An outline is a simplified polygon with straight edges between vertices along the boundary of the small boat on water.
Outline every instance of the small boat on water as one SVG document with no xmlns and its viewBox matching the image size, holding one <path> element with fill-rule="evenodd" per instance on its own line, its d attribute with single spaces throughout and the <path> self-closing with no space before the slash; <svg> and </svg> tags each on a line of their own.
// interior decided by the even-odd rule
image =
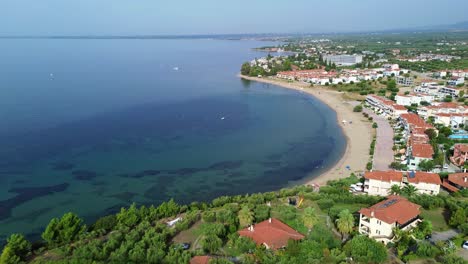
<svg viewBox="0 0 468 264">
<path fill-rule="evenodd" d="M 179 67 L 174 67 L 173 69 L 174 71 L 178 71 L 179 69 Z"/>
</svg>

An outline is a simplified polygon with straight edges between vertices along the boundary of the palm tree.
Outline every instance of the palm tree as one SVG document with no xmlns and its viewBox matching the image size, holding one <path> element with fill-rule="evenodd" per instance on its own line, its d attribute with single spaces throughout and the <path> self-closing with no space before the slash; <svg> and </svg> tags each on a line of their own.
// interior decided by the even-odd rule
<svg viewBox="0 0 468 264">
<path fill-rule="evenodd" d="M 395 184 L 393 185 L 392 185 L 389 191 L 389 194 L 392 195 L 400 195 L 401 193 L 401 189 L 399 185 Z"/>
<path fill-rule="evenodd" d="M 354 225 L 354 218 L 352 214 L 350 213 L 348 209 L 345 209 L 338 214 L 338 219 L 336 219 L 336 225 L 343 238 L 345 234 L 349 234 L 353 229 Z"/>
<path fill-rule="evenodd" d="M 401 193 L 408 197 L 410 197 L 416 194 L 418 190 L 415 186 L 411 185 L 406 185 L 406 186 L 402 188 Z"/>
<path fill-rule="evenodd" d="M 241 227 L 246 227 L 253 223 L 254 219 L 254 215 L 252 211 L 246 206 L 245 206 L 238 212 L 239 223 Z"/>
<path fill-rule="evenodd" d="M 304 209 L 304 213 L 302 217 L 303 222 L 306 227 L 310 230 L 313 226 L 318 220 L 318 217 L 314 207 L 309 207 Z"/>
</svg>

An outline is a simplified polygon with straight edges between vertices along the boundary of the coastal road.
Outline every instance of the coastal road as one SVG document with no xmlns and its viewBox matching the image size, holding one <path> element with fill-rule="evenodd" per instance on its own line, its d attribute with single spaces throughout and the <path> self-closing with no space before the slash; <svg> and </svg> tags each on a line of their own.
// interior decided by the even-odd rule
<svg viewBox="0 0 468 264">
<path fill-rule="evenodd" d="M 374 154 L 373 169 L 376 170 L 388 170 L 390 165 L 394 160 L 394 153 L 392 149 L 393 145 L 393 139 L 394 135 L 393 130 L 387 119 L 384 117 L 377 115 L 372 111 L 368 109 L 364 108 L 363 111 L 369 114 L 378 125 L 377 132 L 375 150 Z"/>
</svg>

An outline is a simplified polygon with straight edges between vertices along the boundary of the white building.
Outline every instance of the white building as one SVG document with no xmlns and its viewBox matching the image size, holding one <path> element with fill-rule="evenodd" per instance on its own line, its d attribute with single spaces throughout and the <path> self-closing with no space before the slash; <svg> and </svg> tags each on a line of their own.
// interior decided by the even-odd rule
<svg viewBox="0 0 468 264">
<path fill-rule="evenodd" d="M 424 144 L 414 143 L 409 146 L 407 150 L 407 155 L 409 158 L 408 163 L 408 167 L 410 170 L 414 170 L 418 169 L 419 163 L 422 161 L 432 160 L 433 158 L 434 152 L 431 144 Z"/>
<path fill-rule="evenodd" d="M 364 175 L 365 180 L 364 185 L 364 191 L 370 195 L 375 195 L 386 196 L 390 194 L 391 186 L 396 185 L 401 186 L 402 181 L 403 177 L 403 173 L 396 171 L 373 171 L 371 172 L 366 172 Z"/>
<path fill-rule="evenodd" d="M 359 211 L 360 215 L 359 228 L 359 233 L 363 234 L 380 242 L 387 243 L 393 240 L 394 235 L 393 230 L 396 228 L 406 231 L 416 227 L 421 220 L 419 218 L 420 210 L 420 206 L 410 202 L 405 198 L 398 196 L 389 196 L 387 199 L 368 208 L 363 208 Z"/>
<path fill-rule="evenodd" d="M 464 78 L 466 77 L 458 77 L 454 76 L 446 83 L 449 85 L 455 86 L 460 84 L 464 84 Z"/>
<path fill-rule="evenodd" d="M 414 172 L 410 172 L 407 177 L 403 179 L 407 184 L 412 185 L 416 187 L 418 194 L 438 195 L 440 191 L 440 186 L 442 182 L 438 174 L 419 171 Z"/>
<path fill-rule="evenodd" d="M 396 78 L 396 83 L 400 85 L 407 86 L 412 86 L 414 81 L 413 82 L 413 78 L 410 77 L 398 76 Z"/>
<path fill-rule="evenodd" d="M 363 56 L 361 55 L 324 55 L 323 58 L 325 60 L 328 62 L 331 62 L 337 64 L 335 65 L 344 66 L 349 66 L 354 65 L 363 61 Z"/>
</svg>

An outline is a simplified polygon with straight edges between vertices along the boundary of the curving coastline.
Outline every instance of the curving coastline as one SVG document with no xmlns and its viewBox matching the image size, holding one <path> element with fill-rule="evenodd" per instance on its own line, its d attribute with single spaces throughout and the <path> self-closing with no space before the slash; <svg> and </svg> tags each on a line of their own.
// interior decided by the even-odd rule
<svg viewBox="0 0 468 264">
<path fill-rule="evenodd" d="M 279 86 L 285 88 L 303 92 L 315 97 L 326 104 L 336 112 L 337 116 L 337 120 L 345 135 L 347 140 L 345 153 L 339 161 L 328 170 L 317 176 L 312 176 L 305 180 L 305 184 L 317 184 L 321 185 L 326 184 L 327 181 L 347 177 L 352 172 L 361 172 L 365 171 L 366 165 L 369 160 L 369 149 L 374 133 L 370 123 L 363 117 L 361 113 L 357 113 L 353 112 L 353 106 L 350 102 L 343 99 L 343 93 L 318 87 L 310 87 L 309 85 L 296 82 L 292 83 L 283 80 L 271 78 L 261 78 L 239 75 L 240 78 L 247 80 L 261 82 Z M 350 171 L 345 167 L 350 166 Z M 342 122 L 344 120 L 348 121 L 346 123 Z"/>
</svg>

